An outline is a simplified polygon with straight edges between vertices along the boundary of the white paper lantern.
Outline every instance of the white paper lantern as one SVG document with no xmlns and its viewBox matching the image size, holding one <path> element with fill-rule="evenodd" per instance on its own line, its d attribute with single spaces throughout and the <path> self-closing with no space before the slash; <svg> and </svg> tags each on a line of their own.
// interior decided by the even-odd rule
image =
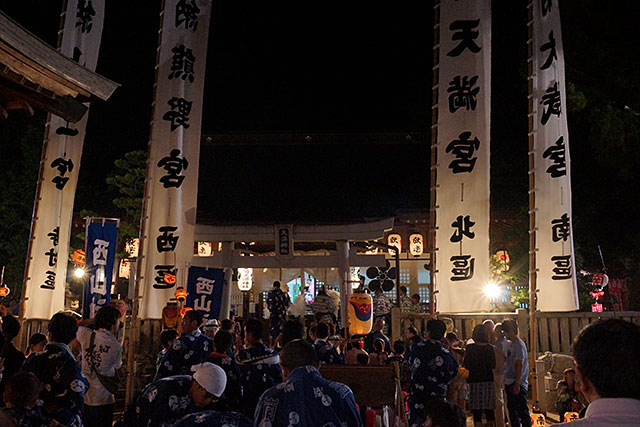
<svg viewBox="0 0 640 427">
<path fill-rule="evenodd" d="M 238 287 L 240 291 L 248 291 L 252 288 L 253 280 L 253 268 L 238 268 Z"/>
<path fill-rule="evenodd" d="M 212 254 L 212 243 L 210 242 L 198 242 L 198 256 L 202 256 L 204 257 L 211 256 Z"/>
<path fill-rule="evenodd" d="M 387 238 L 387 244 L 390 246 L 394 246 L 398 248 L 398 252 L 402 252 L 402 240 L 400 234 L 395 233 L 393 234 L 389 234 Z M 389 254 L 394 255 L 396 254 L 393 250 L 389 250 Z"/>
<path fill-rule="evenodd" d="M 409 241 L 410 245 L 409 246 L 409 251 L 412 256 L 419 256 L 423 254 L 424 250 L 424 240 L 422 235 L 418 233 L 410 234 Z"/>
</svg>

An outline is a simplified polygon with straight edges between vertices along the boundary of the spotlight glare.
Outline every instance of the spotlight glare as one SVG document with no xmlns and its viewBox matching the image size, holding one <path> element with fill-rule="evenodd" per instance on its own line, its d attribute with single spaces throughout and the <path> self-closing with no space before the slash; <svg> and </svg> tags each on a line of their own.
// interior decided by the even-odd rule
<svg viewBox="0 0 640 427">
<path fill-rule="evenodd" d="M 490 298 L 496 298 L 500 295 L 501 291 L 500 287 L 495 283 L 487 283 L 484 288 L 483 290 L 486 296 Z"/>
<path fill-rule="evenodd" d="M 74 271 L 74 276 L 79 279 L 85 276 L 85 271 L 81 268 L 76 268 Z"/>
</svg>

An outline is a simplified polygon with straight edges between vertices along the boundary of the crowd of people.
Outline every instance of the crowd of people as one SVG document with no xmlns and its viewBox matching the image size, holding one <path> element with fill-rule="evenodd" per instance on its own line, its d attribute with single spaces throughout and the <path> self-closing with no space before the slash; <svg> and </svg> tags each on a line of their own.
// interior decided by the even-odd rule
<svg viewBox="0 0 640 427">
<path fill-rule="evenodd" d="M 157 356 L 155 379 L 141 389 L 116 422 L 116 426 L 364 426 L 368 408 L 359 407 L 349 386 L 323 377 L 321 365 L 398 365 L 400 387 L 407 400 L 409 426 L 465 426 L 468 412 L 477 426 L 531 426 L 527 401 L 529 370 L 526 344 L 518 337 L 518 323 L 508 318 L 498 325 L 489 320 L 474 327 L 471 337 L 463 340 L 440 319 L 428 320 L 425 332 L 408 327 L 403 338 L 392 342 L 385 333 L 385 318 L 379 316 L 370 334 L 344 339 L 329 315 L 308 328 L 298 319 L 283 318 L 268 329 L 260 319 L 249 319 L 241 326 L 234 318 L 205 320 L 197 310 L 185 313 L 178 331 L 165 329 L 160 336 L 163 347 Z M 26 354 L 19 351 L 13 342 L 20 332 L 20 322 L 10 314 L 2 318 L 0 352 L 2 363 L 0 426 L 113 426 L 116 391 L 122 388 L 117 373 L 122 363 L 122 347 L 118 337 L 121 313 L 113 307 L 102 307 L 93 319 L 80 320 L 59 312 L 48 322 L 48 335 L 32 334 Z M 594 323 L 583 330 L 572 345 L 577 367 L 566 370 L 558 386 L 558 412 L 581 412 L 577 425 L 640 425 L 640 325 L 613 319 Z M 272 348 L 264 339 L 276 343 Z"/>
</svg>

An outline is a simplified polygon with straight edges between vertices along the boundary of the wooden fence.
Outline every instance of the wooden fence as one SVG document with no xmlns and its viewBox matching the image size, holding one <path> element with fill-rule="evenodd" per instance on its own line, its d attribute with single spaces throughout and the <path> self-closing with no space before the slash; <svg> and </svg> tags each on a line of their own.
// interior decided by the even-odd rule
<svg viewBox="0 0 640 427">
<path fill-rule="evenodd" d="M 618 318 L 640 324 L 640 312 L 605 312 L 601 313 L 581 312 L 537 312 L 534 317 L 537 324 L 537 354 L 548 352 L 570 354 L 570 348 L 571 344 L 582 328 L 597 320 L 607 318 Z M 470 338 L 474 327 L 488 318 L 497 323 L 507 318 L 512 318 L 518 322 L 520 336 L 530 349 L 529 336 L 529 313 L 524 309 L 519 309 L 515 312 L 487 313 L 458 313 L 454 314 L 440 313 L 435 317 L 452 319 L 454 329 L 462 340 Z M 426 331 L 426 322 L 434 316 L 425 314 L 401 312 L 399 308 L 393 308 L 391 338 L 395 340 L 403 338 L 404 332 L 410 325 L 422 332 Z"/>
</svg>

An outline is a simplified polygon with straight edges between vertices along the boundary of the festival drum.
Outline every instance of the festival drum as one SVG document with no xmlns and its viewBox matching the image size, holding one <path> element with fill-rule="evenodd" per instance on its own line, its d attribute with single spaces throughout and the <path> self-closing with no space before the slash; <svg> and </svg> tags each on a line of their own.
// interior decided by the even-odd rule
<svg viewBox="0 0 640 427">
<path fill-rule="evenodd" d="M 367 334 L 371 331 L 373 324 L 373 301 L 371 295 L 367 293 L 353 293 L 349 298 L 348 310 L 349 324 L 349 330 L 350 334 L 359 335 L 363 335 Z"/>
</svg>

